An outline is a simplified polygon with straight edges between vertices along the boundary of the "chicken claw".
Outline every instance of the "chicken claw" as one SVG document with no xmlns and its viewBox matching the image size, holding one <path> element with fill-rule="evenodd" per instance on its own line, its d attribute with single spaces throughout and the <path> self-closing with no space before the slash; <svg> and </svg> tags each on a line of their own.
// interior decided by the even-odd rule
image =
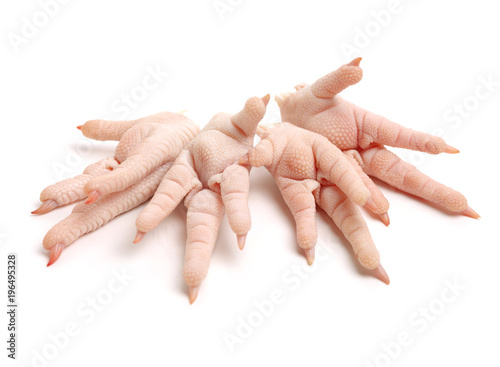
<svg viewBox="0 0 500 367">
<path fill-rule="evenodd" d="M 240 163 L 256 167 L 264 166 L 272 174 L 278 187 L 296 222 L 296 232 L 298 245 L 303 249 L 309 265 L 314 261 L 314 247 L 317 241 L 316 215 L 316 204 L 322 208 L 332 219 L 352 245 L 355 255 L 362 266 L 370 270 L 385 282 L 390 282 L 380 263 L 380 255 L 374 244 L 362 215 L 356 205 L 365 206 L 370 199 L 370 192 L 356 170 L 343 153 L 323 136 L 287 123 L 282 123 L 258 133 L 262 139 L 248 154 L 240 159 Z"/>
<path fill-rule="evenodd" d="M 366 174 L 377 178 L 401 190 L 437 204 L 453 212 L 479 219 L 478 214 L 469 207 L 465 198 L 462 194 L 432 179 L 384 148 L 384 145 L 415 150 L 431 154 L 446 153 L 456 154 L 459 150 L 447 144 L 444 140 L 436 136 L 406 128 L 344 100 L 338 94 L 349 86 L 358 83 L 364 74 L 359 65 L 362 58 L 358 58 L 319 79 L 311 85 L 305 84 L 297 85 L 295 93 L 282 93 L 275 98 L 280 107 L 282 119 L 300 127 L 316 132 L 326 137 L 341 150 L 354 150 L 359 165 Z M 374 185 L 370 183 L 373 200 L 369 208 L 381 215 L 382 220 L 388 225 L 387 201 Z"/>
<path fill-rule="evenodd" d="M 82 133 L 87 137 L 97 140 L 119 140 L 114 156 L 120 165 L 107 174 L 94 177 L 85 184 L 84 191 L 89 197 L 89 205 L 102 195 L 105 195 L 122 190 L 138 182 L 164 163 L 174 160 L 187 143 L 199 133 L 199 128 L 192 121 L 182 114 L 167 112 L 163 112 L 158 114 L 146 117 L 133 121 L 113 122 L 101 120 L 87 121 L 81 128 Z"/>
<path fill-rule="evenodd" d="M 45 236 L 43 242 L 44 248 L 50 251 L 49 267 L 57 260 L 64 249 L 83 235 L 97 229 L 117 216 L 138 206 L 149 199 L 154 193 L 166 173 L 177 156 L 199 131 L 196 124 L 183 115 L 169 112 L 165 112 L 131 121 L 115 121 L 93 120 L 78 127 L 86 136 L 98 140 L 120 140 L 113 157 L 104 159 L 87 167 L 81 175 L 59 182 L 44 189 L 39 197 L 43 204 L 32 214 L 43 214 L 57 207 L 73 203 L 88 198 L 85 202 L 76 205 L 69 216 L 54 226 Z"/>
<path fill-rule="evenodd" d="M 248 208 L 249 168 L 240 166 L 237 162 L 252 146 L 258 123 L 263 117 L 270 97 L 267 95 L 262 98 L 253 97 L 247 101 L 242 111 L 235 114 L 219 113 L 214 116 L 197 137 L 192 140 L 175 161 L 172 167 L 165 176 L 152 199 L 139 216 L 136 223 L 137 231 L 136 242 L 140 241 L 146 233 L 153 229 L 174 210 L 183 198 L 187 209 L 187 238 L 183 276 L 188 286 L 191 304 L 196 299 L 199 288 L 208 271 L 210 257 L 214 248 L 224 210 L 226 211 L 230 227 L 236 235 L 239 247 L 243 248 L 246 236 L 251 226 L 250 212 Z"/>
<path fill-rule="evenodd" d="M 359 65 L 362 58 L 358 58 L 321 78 L 311 85 L 303 84 L 296 86 L 296 92 L 279 94 L 276 99 L 280 107 L 282 120 L 323 135 L 339 148 L 355 158 L 352 162 L 368 175 L 375 177 L 403 191 L 422 198 L 453 212 L 479 219 L 479 215 L 470 208 L 464 195 L 430 178 L 386 149 L 384 145 L 415 150 L 432 154 L 447 153 L 456 154 L 459 150 L 449 145 L 442 139 L 436 136 L 406 128 L 378 115 L 365 110 L 341 98 L 337 95 L 346 88 L 359 82 L 362 78 L 363 73 Z M 366 185 L 370 188 L 373 202 L 367 207 L 381 215 L 383 221 L 388 225 L 388 202 L 372 182 Z M 364 181 L 371 179 L 363 177 Z"/>
</svg>

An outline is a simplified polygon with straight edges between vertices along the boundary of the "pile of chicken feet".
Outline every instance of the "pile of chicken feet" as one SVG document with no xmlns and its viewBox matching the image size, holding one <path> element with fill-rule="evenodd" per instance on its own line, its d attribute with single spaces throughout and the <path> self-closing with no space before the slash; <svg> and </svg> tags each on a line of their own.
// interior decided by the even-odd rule
<svg viewBox="0 0 500 367">
<path fill-rule="evenodd" d="M 43 247 L 51 252 L 48 267 L 59 258 L 63 250 L 82 236 L 99 228 L 117 216 L 134 208 L 151 199 L 137 218 L 135 243 L 160 224 L 183 200 L 187 210 L 187 236 L 183 275 L 189 290 L 190 303 L 196 299 L 201 283 L 206 276 L 222 218 L 225 212 L 240 249 L 244 248 L 246 236 L 252 226 L 248 204 L 250 168 L 264 166 L 273 177 L 295 220 L 298 246 L 303 249 L 309 265 L 313 263 L 317 233 L 315 217 L 317 205 L 326 212 L 352 246 L 357 260 L 376 277 L 389 285 L 389 280 L 359 207 L 363 206 L 379 216 L 382 222 L 389 226 L 389 203 L 370 177 L 374 177 L 398 189 L 436 204 L 446 210 L 474 218 L 480 216 L 468 206 L 466 198 L 460 193 L 430 178 L 386 149 L 384 145 L 415 150 L 432 154 L 460 152 L 438 137 L 406 128 L 344 100 L 337 95 L 346 88 L 359 82 L 363 74 L 358 58 L 311 84 L 298 84 L 295 92 L 276 95 L 283 122 L 269 128 L 258 125 L 264 116 L 270 96 L 249 98 L 241 111 L 235 114 L 221 112 L 215 115 L 201 131 L 193 121 L 179 113 L 164 112 L 132 121 L 92 120 L 77 128 L 90 139 L 119 141 L 113 156 L 89 165 L 81 175 L 59 182 L 44 189 L 39 197 L 43 204 L 31 214 L 44 214 L 56 208 L 84 200 L 75 206 L 71 214 L 52 228 L 43 239 Z M 253 147 L 255 133 L 261 141 Z"/>
</svg>

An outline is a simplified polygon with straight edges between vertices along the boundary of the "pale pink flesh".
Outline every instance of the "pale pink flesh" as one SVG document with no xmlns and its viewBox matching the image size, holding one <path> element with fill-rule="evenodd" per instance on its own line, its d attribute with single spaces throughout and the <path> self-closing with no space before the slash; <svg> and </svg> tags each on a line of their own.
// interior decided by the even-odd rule
<svg viewBox="0 0 500 367">
<path fill-rule="evenodd" d="M 250 214 L 248 209 L 249 169 L 238 165 L 238 159 L 251 148 L 258 123 L 265 114 L 265 108 L 271 96 L 267 95 L 263 98 L 252 97 L 247 101 L 243 110 L 235 114 L 220 113 L 214 116 L 197 137 L 193 139 L 182 153 L 178 156 L 173 165 L 163 179 L 155 195 L 139 216 L 136 222 L 139 240 L 148 232 L 153 229 L 174 210 L 186 196 L 185 204 L 187 208 L 187 240 L 183 274 L 190 291 L 190 301 L 194 302 L 200 285 L 208 272 L 210 258 L 214 248 L 221 220 L 225 209 L 231 227 L 237 236 L 237 241 L 240 248 L 244 247 L 244 239 L 251 226 Z"/>
<path fill-rule="evenodd" d="M 421 172 L 410 164 L 400 159 L 397 155 L 382 147 L 374 147 L 360 152 L 364 163 L 363 167 L 366 173 L 383 181 L 398 189 L 437 204 L 446 209 L 460 214 L 471 213 L 467 211 L 468 206 L 466 198 L 460 193 L 432 179 Z"/>
<path fill-rule="evenodd" d="M 331 217 L 353 247 L 356 256 L 361 264 L 368 269 L 375 269 L 380 265 L 378 252 L 371 238 L 367 226 L 355 204 L 366 205 L 370 198 L 370 192 L 349 158 L 325 138 L 315 133 L 287 123 L 283 123 L 263 132 L 259 144 L 248 152 L 246 157 L 240 160 L 254 167 L 265 166 L 273 176 L 284 199 L 295 219 L 298 245 L 303 249 L 309 264 L 314 261 L 314 249 L 317 239 L 317 233 L 315 216 L 317 204 L 324 209 Z"/>
<path fill-rule="evenodd" d="M 283 94 L 275 97 L 280 107 L 282 120 L 318 133 L 326 137 L 339 148 L 345 151 L 357 150 L 361 159 L 360 166 L 369 175 L 375 176 L 388 183 L 414 195 L 418 196 L 461 214 L 477 218 L 478 214 L 468 209 L 467 201 L 463 195 L 433 180 L 432 187 L 439 187 L 440 195 L 431 195 L 426 191 L 431 186 L 419 185 L 418 181 L 424 179 L 424 175 L 414 168 L 412 172 L 414 182 L 409 184 L 397 183 L 405 178 L 399 171 L 387 176 L 384 172 L 391 168 L 387 165 L 373 165 L 369 168 L 365 158 L 369 149 L 382 149 L 384 145 L 417 150 L 431 154 L 446 153 L 456 154 L 459 150 L 445 143 L 443 139 L 436 136 L 406 128 L 378 115 L 365 110 L 341 98 L 337 94 L 349 86 L 358 83 L 362 77 L 362 70 L 359 66 L 360 57 L 323 77 L 311 85 L 303 84 L 296 92 Z M 451 203 L 443 199 L 447 195 L 452 195 L 458 203 Z M 383 216 L 382 220 L 387 223 L 387 217 Z M 374 201 L 379 204 L 375 198 L 371 189 Z M 408 167 L 405 172 L 410 172 Z"/>
<path fill-rule="evenodd" d="M 348 150 L 343 152 L 348 160 L 355 168 L 357 172 L 360 176 L 363 182 L 370 191 L 370 198 L 365 205 L 365 207 L 374 213 L 377 213 L 386 226 L 389 224 L 387 212 L 389 208 L 389 203 L 381 191 L 364 171 L 359 162 L 362 161 L 358 151 L 356 150 Z"/>
<path fill-rule="evenodd" d="M 220 192 L 230 226 L 236 235 L 239 248 L 243 250 L 248 231 L 250 230 L 251 224 L 250 212 L 248 206 L 249 184 L 250 186 L 249 173 L 249 169 L 235 164 L 226 168 L 220 176 Z"/>
<path fill-rule="evenodd" d="M 53 264 L 59 257 L 63 249 L 72 243 L 82 235 L 98 228 L 122 213 L 134 208 L 144 202 L 153 195 L 163 177 L 172 164 L 173 157 L 160 165 L 142 167 L 148 162 L 139 162 L 133 169 L 144 173 L 139 176 L 128 177 L 130 172 L 119 168 L 132 156 L 137 163 L 137 155 L 134 150 L 146 140 L 157 135 L 165 142 L 148 141 L 148 147 L 158 147 L 176 157 L 199 130 L 196 124 L 182 115 L 165 112 L 133 121 L 116 121 L 94 120 L 78 127 L 88 137 L 100 140 L 121 140 L 113 157 L 105 159 L 87 167 L 83 174 L 48 187 L 41 193 L 42 206 L 32 213 L 41 215 L 57 206 L 65 205 L 87 198 L 86 202 L 75 206 L 71 215 L 52 228 L 44 238 L 44 247 L 52 252 L 49 264 Z M 93 180 L 101 180 L 105 182 L 121 181 L 119 190 L 115 191 L 103 186 L 107 194 L 94 190 L 86 193 L 84 187 Z M 139 134 L 139 129 L 149 130 L 150 134 L 146 136 Z M 128 133 L 131 129 L 135 129 L 132 134 Z"/>
<path fill-rule="evenodd" d="M 354 205 L 338 187 L 334 186 L 322 187 L 316 199 L 317 203 L 333 221 L 343 234 L 347 241 L 351 244 L 355 256 L 361 265 L 368 269 L 376 269 L 380 264 L 380 256 L 372 238 L 367 225 L 358 207 Z"/>
<path fill-rule="evenodd" d="M 187 206 L 187 218 L 186 222 L 187 232 L 186 248 L 185 252 L 183 274 L 184 279 L 189 288 L 195 289 L 201 285 L 208 272 L 210 258 L 214 249 L 220 225 L 224 212 L 223 202 L 219 194 L 207 188 L 198 192 L 192 197 Z"/>
<path fill-rule="evenodd" d="M 314 216 L 316 203 L 328 213 L 350 242 L 360 263 L 386 284 L 390 282 L 359 210 L 351 201 L 378 214 L 385 225 L 389 224 L 387 200 L 367 176 L 374 176 L 404 191 L 438 204 L 454 212 L 477 219 L 479 215 L 469 207 L 463 195 L 431 179 L 384 148 L 383 144 L 431 153 L 459 153 L 458 149 L 447 144 L 440 138 L 408 129 L 342 100 L 336 94 L 360 81 L 362 76 L 359 57 L 309 86 L 303 85 L 293 94 L 279 99 L 282 115 L 289 114 L 283 120 L 322 134 L 343 150 L 359 152 L 355 162 L 349 158 L 342 161 L 333 148 L 315 140 L 311 144 L 318 171 L 314 172 L 307 156 L 309 140 L 302 132 L 289 134 L 274 128 L 248 156 L 244 154 L 254 133 L 261 112 L 255 99 L 237 115 L 217 114 L 199 136 L 206 132 L 206 137 L 190 144 L 178 158 L 164 179 L 156 196 L 143 212 L 137 222 L 138 231 L 134 243 L 138 242 L 177 206 L 185 196 L 188 209 L 188 237 L 184 270 L 184 277 L 189 287 L 190 303 L 195 301 L 202 281 L 205 277 L 225 207 L 232 230 L 237 234 L 238 247 L 243 250 L 250 223 L 250 214 L 248 210 L 248 169 L 233 163 L 266 166 L 273 175 L 297 223 L 297 238 L 309 264 L 314 262 L 314 246 L 317 236 Z M 150 116 L 141 120 L 114 122 L 95 120 L 77 127 L 87 136 L 100 140 L 122 140 L 117 148 L 116 161 L 123 163 L 96 175 L 83 175 L 64 181 L 43 200 L 41 206 L 32 214 L 44 214 L 59 206 L 87 198 L 85 204 L 79 204 L 68 218 L 54 227 L 45 247 L 50 249 L 49 267 L 59 258 L 63 249 L 84 233 L 83 227 L 90 226 L 94 230 L 130 208 L 125 199 L 132 195 L 143 197 L 152 195 L 161 178 L 178 154 L 199 132 L 194 124 L 173 132 Z M 57 234 L 60 226 L 66 230 L 68 225 L 83 229 L 65 244 Z M 218 131 L 237 144 L 220 143 L 212 131 Z M 211 160 L 205 161 L 206 153 L 215 153 Z M 280 152 L 281 139 L 289 139 Z M 266 106 L 269 100 L 268 95 L 260 100 Z M 168 150 L 161 142 L 170 139 Z M 96 218 L 96 222 L 86 223 L 89 217 Z M 314 111 L 314 106 L 320 106 L 321 113 Z M 345 116 L 352 116 L 352 121 L 345 120 Z M 220 152 L 218 144 L 225 145 Z M 91 216 L 84 210 L 93 210 Z"/>
<path fill-rule="evenodd" d="M 140 181 L 150 173 L 163 164 L 174 160 L 182 149 L 198 134 L 199 129 L 195 123 L 180 113 L 164 112 L 131 121 L 117 121 L 95 120 L 86 122 L 81 128 L 83 135 L 98 140 L 119 140 L 115 153 L 116 160 L 121 164 L 106 174 L 95 177 L 85 184 L 84 189 L 85 193 L 89 195 L 97 193 L 105 195 L 122 190 Z M 89 197 L 88 204 L 93 203 L 98 197 Z"/>
<path fill-rule="evenodd" d="M 83 174 L 48 187 L 41 193 L 41 201 L 54 200 L 60 206 L 75 202 L 87 197 L 86 204 L 92 204 L 102 196 L 123 190 L 138 182 L 164 163 L 174 160 L 180 152 L 199 131 L 197 125 L 182 114 L 167 112 L 163 112 L 136 120 L 124 121 L 91 120 L 77 127 L 87 137 L 97 140 L 119 140 L 115 153 L 115 157 L 105 159 L 87 167 Z M 34 214 L 43 214 L 54 205 L 36 210 Z"/>
<path fill-rule="evenodd" d="M 80 237 L 99 228 L 117 216 L 138 206 L 147 200 L 153 195 L 161 180 L 172 163 L 167 163 L 157 169 L 151 173 L 143 180 L 122 191 L 103 196 L 99 201 L 92 204 L 81 203 L 76 205 L 71 214 L 53 227 L 46 235 L 43 240 L 43 244 L 44 248 L 51 251 L 51 257 L 49 265 L 53 264 L 59 257 L 63 249 L 70 245 Z"/>
<path fill-rule="evenodd" d="M 52 210 L 57 207 L 69 204 L 82 200 L 87 196 L 84 191 L 83 188 L 87 182 L 93 178 L 107 173 L 117 167 L 118 167 L 118 163 L 114 157 L 110 157 L 97 162 L 88 166 L 81 175 L 61 181 L 55 184 L 49 186 L 42 191 L 40 198 L 42 205 L 36 210 L 31 213 L 34 214 L 44 214 Z"/>
</svg>

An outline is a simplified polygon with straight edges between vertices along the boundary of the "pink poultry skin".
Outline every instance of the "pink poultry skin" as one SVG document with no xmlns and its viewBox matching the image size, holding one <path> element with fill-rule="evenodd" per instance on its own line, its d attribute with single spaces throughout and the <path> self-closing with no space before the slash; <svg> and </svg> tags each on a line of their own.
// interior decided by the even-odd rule
<svg viewBox="0 0 500 367">
<path fill-rule="evenodd" d="M 31 214 L 44 214 L 57 207 L 73 203 L 87 198 L 87 202 L 76 205 L 70 215 L 52 228 L 45 236 L 43 242 L 44 248 L 50 251 L 50 259 L 47 266 L 52 265 L 59 257 L 63 249 L 71 244 L 84 234 L 94 231 L 117 216 L 138 206 L 150 198 L 160 184 L 161 180 L 183 148 L 198 134 L 199 129 L 195 123 L 181 114 L 165 112 L 131 121 L 116 121 L 92 120 L 78 127 L 86 137 L 98 140 L 120 140 L 113 157 L 104 159 L 87 167 L 83 174 L 54 184 L 43 190 L 40 197 L 43 205 Z"/>
<path fill-rule="evenodd" d="M 258 124 L 264 116 L 270 96 L 249 98 L 241 112 L 234 115 L 223 113 L 216 114 L 201 132 L 193 122 L 182 115 L 165 112 L 133 121 L 113 121 L 93 120 L 78 127 L 87 137 L 99 140 L 120 140 L 113 157 L 105 159 L 87 167 L 83 174 L 47 187 L 41 194 L 42 205 L 33 214 L 43 214 L 57 207 L 87 198 L 86 202 L 76 205 L 71 215 L 52 228 L 44 238 L 43 245 L 51 254 L 48 266 L 57 260 L 63 249 L 85 234 L 97 229 L 118 215 L 134 208 L 154 196 L 138 218 L 136 224 L 138 232 L 134 244 L 138 242 L 172 212 L 184 198 L 187 209 L 187 241 L 183 275 L 188 286 L 191 304 L 196 299 L 201 283 L 206 276 L 222 218 L 226 210 L 229 223 L 236 236 L 239 247 L 243 249 L 251 223 L 248 201 L 250 165 L 266 165 L 272 172 L 297 221 L 299 244 L 305 251 L 308 261 L 312 264 L 317 236 L 314 218 L 314 192 L 319 204 L 326 210 L 333 211 L 334 197 L 344 201 L 348 196 L 354 204 L 365 205 L 370 199 L 370 192 L 346 156 L 325 138 L 287 123 L 264 134 L 265 138 L 255 149 L 251 149 Z M 362 219 L 359 215 L 354 219 L 339 218 L 332 213 L 334 220 L 344 223 L 341 227 L 347 237 L 351 239 L 360 262 L 369 269 L 375 269 L 374 274 L 388 283 L 388 278 L 379 262 L 379 255 L 368 232 L 358 236 L 351 233 L 352 223 Z M 301 198 L 307 191 L 310 197 L 306 204 L 313 207 L 301 208 Z M 355 205 L 348 201 L 349 215 L 356 212 Z M 267 150 L 269 142 L 275 143 L 276 150 Z M 317 159 L 319 167 L 314 167 Z"/>
<path fill-rule="evenodd" d="M 368 176 L 373 176 L 396 188 L 434 203 L 450 211 L 478 219 L 479 215 L 468 206 L 466 198 L 460 193 L 430 178 L 410 164 L 405 162 L 384 147 L 386 145 L 420 151 L 432 154 L 444 153 L 458 153 L 458 150 L 446 144 L 441 138 L 406 128 L 359 107 L 339 97 L 338 93 L 361 80 L 363 73 L 359 65 L 362 58 L 358 58 L 321 78 L 311 85 L 303 84 L 297 85 L 295 93 L 283 93 L 277 96 L 276 100 L 280 108 L 282 120 L 325 136 L 336 146 L 350 156 L 350 160 L 359 172 L 371 192 L 372 203 L 367 204 L 371 209 L 380 214 L 384 223 L 389 224 L 387 213 L 389 203 Z"/>
<path fill-rule="evenodd" d="M 313 132 L 300 128 L 288 123 L 282 123 L 268 130 L 264 128 L 258 133 L 262 141 L 245 156 L 240 159 L 240 163 L 256 167 L 264 166 L 273 176 L 278 187 L 296 222 L 297 243 L 304 251 L 309 264 L 314 262 L 314 247 L 317 241 L 317 231 L 315 217 L 317 204 L 329 215 L 351 244 L 356 257 L 362 266 L 372 271 L 372 274 L 389 285 L 389 277 L 380 263 L 380 257 L 363 218 L 355 204 L 363 206 L 370 200 L 370 192 L 359 174 L 346 156 L 326 138 Z"/>
<path fill-rule="evenodd" d="M 156 193 L 137 219 L 136 225 L 138 231 L 134 243 L 138 242 L 172 212 L 185 197 L 184 203 L 187 208 L 187 237 L 183 276 L 189 288 L 189 296 L 191 304 L 196 299 L 200 286 L 208 271 L 209 263 L 218 234 L 220 224 L 225 210 L 231 228 L 237 236 L 237 241 L 240 248 L 244 247 L 246 236 L 251 226 L 250 212 L 248 206 L 249 176 L 249 168 L 237 164 L 239 158 L 246 154 L 252 146 L 257 127 L 264 115 L 270 98 L 268 94 L 263 98 L 252 97 L 248 100 L 242 110 L 236 114 L 220 113 L 216 114 L 203 129 L 180 154 L 163 179 Z"/>
<path fill-rule="evenodd" d="M 171 213 L 184 198 L 187 209 L 187 240 L 183 276 L 188 287 L 191 304 L 196 299 L 201 283 L 206 276 L 222 218 L 226 210 L 230 227 L 236 235 L 239 248 L 243 249 L 251 223 L 248 205 L 249 177 L 250 168 L 265 166 L 273 176 L 296 222 L 297 242 L 304 251 L 310 265 L 314 260 L 314 248 L 317 238 L 315 216 L 316 204 L 329 215 L 351 244 L 359 263 L 388 285 L 389 279 L 380 262 L 380 257 L 357 205 L 363 206 L 379 215 L 387 226 L 389 202 L 369 177 L 374 176 L 397 188 L 435 203 L 451 211 L 475 218 L 480 218 L 468 205 L 464 195 L 431 179 L 386 149 L 384 145 L 413 149 L 433 154 L 444 152 L 459 153 L 440 138 L 405 128 L 343 100 L 336 94 L 361 80 L 360 59 L 356 59 L 310 85 L 297 85 L 296 92 L 276 96 L 284 123 L 270 129 L 257 128 L 264 115 L 269 97 L 249 99 L 238 114 L 218 113 L 200 133 L 197 125 L 183 115 L 166 112 L 131 121 L 116 121 L 92 120 L 78 127 L 90 139 L 119 141 L 114 156 L 90 165 L 83 174 L 47 187 L 40 196 L 43 205 L 32 214 L 44 214 L 58 207 L 88 198 L 85 202 L 75 206 L 71 215 L 53 227 L 44 238 L 42 246 L 51 252 L 48 267 L 57 260 L 63 249 L 85 234 L 97 229 L 118 215 L 134 208 L 154 196 L 136 220 L 137 234 L 135 244 Z M 262 141 L 253 149 L 253 138 L 258 129 Z"/>
</svg>

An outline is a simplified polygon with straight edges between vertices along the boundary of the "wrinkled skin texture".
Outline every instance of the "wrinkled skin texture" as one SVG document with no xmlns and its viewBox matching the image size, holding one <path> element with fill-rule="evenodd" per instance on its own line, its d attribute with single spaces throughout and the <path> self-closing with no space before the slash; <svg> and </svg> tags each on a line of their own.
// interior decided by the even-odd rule
<svg viewBox="0 0 500 367">
<path fill-rule="evenodd" d="M 388 284 L 389 278 L 380 263 L 380 256 L 374 244 L 364 220 L 356 205 L 364 206 L 370 198 L 370 192 L 354 167 L 346 156 L 326 138 L 313 132 L 300 128 L 288 123 L 282 123 L 270 129 L 259 132 L 261 140 L 246 156 L 240 159 L 240 163 L 256 167 L 264 166 L 273 176 L 278 187 L 296 222 L 296 232 L 298 245 L 304 250 L 309 264 L 314 261 L 314 247 L 317 241 L 316 215 L 316 204 L 327 213 L 352 245 L 356 257 L 362 266 L 372 271 L 374 275 Z"/>
<path fill-rule="evenodd" d="M 248 207 L 249 175 L 249 167 L 243 167 L 237 163 L 239 158 L 246 154 L 252 146 L 258 124 L 264 116 L 269 99 L 269 94 L 263 98 L 252 97 L 247 101 L 242 111 L 236 114 L 219 113 L 214 116 L 200 133 L 181 153 L 163 179 L 156 193 L 137 219 L 136 225 L 138 232 L 134 242 L 138 242 L 172 212 L 185 197 L 184 203 L 187 208 L 187 239 L 183 275 L 188 288 L 191 304 L 196 299 L 200 285 L 207 274 L 211 255 L 215 245 L 221 221 L 225 211 L 230 225 L 237 238 L 239 248 L 243 248 L 246 236 L 251 226 L 250 213 Z"/>
<path fill-rule="evenodd" d="M 411 149 L 433 154 L 459 152 L 440 138 L 405 128 L 342 99 L 337 93 L 362 80 L 359 58 L 311 84 L 298 85 L 295 92 L 276 97 L 284 123 L 260 134 L 263 140 L 252 149 L 258 123 L 263 118 L 269 97 L 249 99 L 242 111 L 236 114 L 218 113 L 199 134 L 199 128 L 183 115 L 166 112 L 132 121 L 116 121 L 93 120 L 79 127 L 87 137 L 99 140 L 119 140 L 114 156 L 90 165 L 81 175 L 49 186 L 41 194 L 42 205 L 33 214 L 43 214 L 56 208 L 88 198 L 85 202 L 75 206 L 71 215 L 52 228 L 44 238 L 43 245 L 50 253 L 49 265 L 56 261 L 63 250 L 81 236 L 97 229 L 118 215 L 134 208 L 155 195 L 137 219 L 137 243 L 169 215 L 184 198 L 187 209 L 187 237 L 184 274 L 191 302 L 195 301 L 201 283 L 206 276 L 224 212 L 242 250 L 251 223 L 248 207 L 249 167 L 265 166 L 273 176 L 296 222 L 298 244 L 304 250 L 309 263 L 313 262 L 317 233 L 315 219 L 316 204 L 327 213 L 349 241 L 359 262 L 381 280 L 389 284 L 389 279 L 380 263 L 380 257 L 357 205 L 363 206 L 379 215 L 385 224 L 389 224 L 387 199 L 368 176 L 376 177 L 401 190 L 433 202 L 450 211 L 476 218 L 480 217 L 468 205 L 463 195 L 431 179 L 386 149 L 384 145 Z"/>
<path fill-rule="evenodd" d="M 182 114 L 164 112 L 137 120 L 123 121 L 92 120 L 78 127 L 86 137 L 98 140 L 119 140 L 114 157 L 104 159 L 87 167 L 81 175 L 59 182 L 44 189 L 39 197 L 43 205 L 32 214 L 44 214 L 57 207 L 73 203 L 87 198 L 86 202 L 77 204 L 70 215 L 52 228 L 46 235 L 43 241 L 44 248 L 51 251 L 48 266 L 54 263 L 59 257 L 63 249 L 71 244 L 84 234 L 94 231 L 117 216 L 142 204 L 152 196 L 175 159 L 183 149 L 199 132 L 197 125 Z"/>
<path fill-rule="evenodd" d="M 358 58 L 323 77 L 311 85 L 303 84 L 297 85 L 295 93 L 284 93 L 276 97 L 281 113 L 282 120 L 325 136 L 336 146 L 350 155 L 352 164 L 356 166 L 371 192 L 373 201 L 369 208 L 382 215 L 382 220 L 388 225 L 387 211 L 389 207 L 388 202 L 368 176 L 373 176 L 396 188 L 434 203 L 449 211 L 479 219 L 478 214 L 470 208 L 464 195 L 430 178 L 410 164 L 405 162 L 384 147 L 386 145 L 420 151 L 432 154 L 445 153 L 458 153 L 458 150 L 446 144 L 441 138 L 406 128 L 357 106 L 339 97 L 338 93 L 361 80 L 363 74 L 359 64 L 362 59 Z"/>
</svg>

